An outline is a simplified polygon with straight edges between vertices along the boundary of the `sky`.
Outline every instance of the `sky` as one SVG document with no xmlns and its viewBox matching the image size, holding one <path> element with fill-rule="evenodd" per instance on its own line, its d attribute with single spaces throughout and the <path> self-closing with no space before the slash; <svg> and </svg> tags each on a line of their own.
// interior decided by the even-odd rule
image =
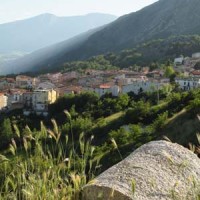
<svg viewBox="0 0 200 200">
<path fill-rule="evenodd" d="M 0 24 L 13 21 L 27 18 L 41 14 L 45 13 L 49 13 L 54 14 L 58 16 L 69 16 L 82 15 L 90 13 L 104 13 L 113 14 L 119 16 L 133 12 L 138 10 L 157 1 L 158 0 L 0 0 Z"/>
</svg>

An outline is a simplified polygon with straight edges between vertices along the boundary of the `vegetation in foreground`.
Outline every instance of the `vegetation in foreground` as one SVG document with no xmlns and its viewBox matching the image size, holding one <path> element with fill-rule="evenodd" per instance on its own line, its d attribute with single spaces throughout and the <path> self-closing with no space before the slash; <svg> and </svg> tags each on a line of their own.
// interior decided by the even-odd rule
<svg viewBox="0 0 200 200">
<path fill-rule="evenodd" d="M 79 199 L 79 193 L 81 189 L 88 181 L 93 179 L 94 175 L 98 169 L 100 158 L 94 156 L 95 147 L 91 145 L 93 138 L 92 137 L 86 141 L 83 133 L 79 135 L 78 143 L 74 143 L 73 133 L 71 130 L 69 135 L 61 133 L 55 120 L 52 120 L 53 128 L 52 130 L 48 129 L 41 123 L 41 130 L 32 132 L 27 125 L 25 129 L 26 132 L 22 136 L 16 125 L 15 127 L 15 140 L 13 137 L 9 146 L 9 149 L 4 152 L 4 155 L 0 154 L 0 199 L 75 199 Z M 71 118 L 70 113 L 66 112 L 70 124 L 71 126 Z"/>
<path fill-rule="evenodd" d="M 159 92 L 159 100 L 157 93 L 134 95 L 135 94 L 123 95 L 115 99 L 108 94 L 101 98 L 91 93 L 85 93 L 78 95 L 72 95 L 61 98 L 53 105 L 50 108 L 51 116 L 43 122 L 36 120 L 33 115 L 30 119 L 23 118 L 18 112 L 16 115 L 8 116 L 2 119 L 0 137 L 1 141 L 0 170 L 0 199 L 79 199 L 80 192 L 83 186 L 104 170 L 116 163 L 125 157 L 136 148 L 147 142 L 161 138 L 165 135 L 174 142 L 178 142 L 186 146 L 191 142 L 190 147 L 195 152 L 199 153 L 199 148 L 191 144 L 199 144 L 195 134 L 200 131 L 199 123 L 194 122 L 197 118 L 200 111 L 200 91 L 196 90 L 187 92 L 178 92 L 176 88 L 171 92 L 165 89 Z M 181 133 L 176 131 L 182 126 L 186 127 L 187 125 L 193 127 Z M 169 133 L 164 131 L 169 129 Z"/>
</svg>

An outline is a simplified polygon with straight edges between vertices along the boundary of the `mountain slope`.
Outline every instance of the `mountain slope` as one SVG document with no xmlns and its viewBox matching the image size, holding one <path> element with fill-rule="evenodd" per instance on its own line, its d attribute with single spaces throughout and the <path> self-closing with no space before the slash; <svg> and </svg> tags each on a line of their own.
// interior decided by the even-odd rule
<svg viewBox="0 0 200 200">
<path fill-rule="evenodd" d="M 137 44 L 145 41 L 160 38 L 164 38 L 168 37 L 172 35 L 191 34 L 200 34 L 200 17 L 199 13 L 200 5 L 200 0 L 161 0 L 135 13 L 130 14 L 122 17 L 112 23 L 103 30 L 98 32 L 91 36 L 87 42 L 79 49 L 84 52 L 85 52 L 83 58 L 96 54 L 104 53 L 110 51 L 116 51 L 121 50 L 127 48 L 132 48 Z"/>
<path fill-rule="evenodd" d="M 26 52 L 31 52 L 44 47 L 70 38 L 74 36 L 89 30 L 103 25 L 111 22 L 116 19 L 116 16 L 105 14 L 101 14 L 95 13 L 93 14 L 89 14 L 84 16 L 62 17 L 58 17 L 54 15 L 50 14 L 44 14 L 31 18 L 4 24 L 0 24 L 0 31 L 1 35 L 0 40 L 0 53 L 10 53 L 15 51 Z"/>
<path fill-rule="evenodd" d="M 95 32 L 99 30 L 104 27 L 100 27 L 86 32 L 67 40 L 45 48 L 36 51 L 32 53 L 25 56 L 18 60 L 16 60 L 2 64 L 2 66 L 0 63 L 0 75 L 11 74 L 16 73 L 14 74 L 25 72 L 42 72 L 47 71 L 54 68 L 59 62 L 60 64 L 61 57 L 65 57 L 66 53 L 70 52 L 78 47 L 83 43 Z"/>
<path fill-rule="evenodd" d="M 47 66 L 55 67 L 59 66 L 65 62 L 75 60 L 83 60 L 95 55 L 102 54 L 109 52 L 116 52 L 128 48 L 133 48 L 140 43 L 155 39 L 181 35 L 194 34 L 200 34 L 200 16 L 199 12 L 200 8 L 200 0 L 161 0 L 137 12 L 123 16 L 103 28 L 90 35 L 86 40 L 81 42 L 71 49 L 66 46 L 67 50 L 62 51 L 58 54 L 54 55 L 55 54 L 48 55 L 52 59 L 50 60 L 45 56 L 38 60 L 32 60 L 23 68 L 29 70 L 40 70 L 45 68 L 48 69 Z M 20 67 L 23 59 L 15 64 Z M 31 58 L 32 54 L 28 56 Z"/>
</svg>

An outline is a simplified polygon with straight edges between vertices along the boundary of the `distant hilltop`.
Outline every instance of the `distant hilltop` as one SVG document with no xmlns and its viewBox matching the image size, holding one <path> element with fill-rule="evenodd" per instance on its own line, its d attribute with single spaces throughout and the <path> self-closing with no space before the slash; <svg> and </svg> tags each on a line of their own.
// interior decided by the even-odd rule
<svg viewBox="0 0 200 200">
<path fill-rule="evenodd" d="M 10 53 L 17 52 L 25 52 L 29 53 L 61 41 L 66 40 L 79 34 L 89 30 L 106 24 L 114 21 L 117 17 L 113 15 L 97 13 L 92 13 L 87 15 L 79 16 L 59 17 L 49 13 L 45 13 L 31 18 L 25 19 L 3 24 L 0 24 L 0 31 L 1 35 L 0 40 L 0 54 Z"/>
<path fill-rule="evenodd" d="M 78 60 L 84 60 L 96 55 L 103 54 L 110 52 L 118 52 L 124 49 L 128 49 L 135 48 L 139 45 L 146 42 L 159 39 L 164 39 L 172 37 L 176 37 L 178 42 L 178 38 L 182 35 L 196 35 L 200 34 L 200 17 L 199 13 L 200 7 L 200 0 L 161 0 L 151 5 L 146 7 L 139 11 L 123 16 L 105 26 L 89 31 L 74 38 L 49 47 L 37 51 L 23 58 L 11 65 L 13 67 L 17 70 L 26 71 L 35 71 L 43 70 L 47 71 L 50 69 L 56 68 L 66 62 Z M 150 58 L 155 55 L 157 59 L 163 52 L 155 46 L 155 49 L 151 49 L 150 54 L 151 54 Z M 188 45 L 180 49 L 191 48 Z M 179 48 L 180 41 L 176 47 Z M 196 48 L 195 43 L 192 48 Z M 165 46 L 162 47 L 165 52 Z M 194 49 L 193 52 L 199 50 Z M 179 50 L 173 49 L 177 52 Z M 196 43 L 197 46 L 200 43 Z M 178 55 L 172 55 L 175 57 Z"/>
</svg>

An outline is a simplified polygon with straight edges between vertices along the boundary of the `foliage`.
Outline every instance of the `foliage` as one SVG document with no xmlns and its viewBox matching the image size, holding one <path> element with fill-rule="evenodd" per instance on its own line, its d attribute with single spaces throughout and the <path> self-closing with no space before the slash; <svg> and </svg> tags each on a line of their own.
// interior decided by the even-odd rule
<svg viewBox="0 0 200 200">
<path fill-rule="evenodd" d="M 11 125 L 10 119 L 9 118 L 5 118 L 3 121 L 2 125 L 1 123 L 0 135 L 1 145 L 3 145 L 9 142 L 13 136 L 13 131 Z"/>
<path fill-rule="evenodd" d="M 168 78 L 171 78 L 175 73 L 175 72 L 172 66 L 167 66 L 165 70 L 164 76 Z"/>
<path fill-rule="evenodd" d="M 119 52 L 113 52 L 102 55 L 95 56 L 85 61 L 78 61 L 66 63 L 62 64 L 62 68 L 64 72 L 66 71 L 77 70 L 81 72 L 86 69 L 96 69 L 100 70 L 111 69 L 124 68 L 128 68 L 141 71 L 142 67 L 149 66 L 151 72 L 156 69 L 162 68 L 162 64 L 165 64 L 166 66 L 170 66 L 174 58 L 182 55 L 189 56 L 193 53 L 199 51 L 200 45 L 200 35 L 180 35 L 178 36 L 172 36 L 164 39 L 160 39 L 152 40 L 142 43 L 131 49 L 125 49 Z M 166 67 L 166 76 L 172 78 L 170 77 L 174 74 L 171 68 Z M 198 64 L 194 68 L 199 69 Z"/>
<path fill-rule="evenodd" d="M 63 72 L 72 71 L 70 70 L 75 70 L 81 72 L 84 70 L 89 69 L 102 70 L 106 70 L 117 69 L 119 68 L 111 64 L 112 63 L 103 56 L 104 55 L 98 55 L 100 56 L 93 57 L 89 59 L 86 61 L 79 61 L 67 63 L 63 64 Z"/>
<path fill-rule="evenodd" d="M 26 127 L 28 135 L 22 139 L 22 144 L 16 144 L 16 142 L 13 138 L 7 156 L 0 155 L 0 197 L 2 199 L 74 199 L 78 199 L 82 186 L 86 184 L 89 180 L 93 178 L 95 166 L 95 162 L 97 165 L 100 159 L 94 160 L 94 154 L 95 148 L 91 145 L 92 139 L 86 141 L 84 134 L 80 134 L 78 141 L 76 144 L 76 150 L 72 148 L 73 144 L 69 137 L 68 133 L 61 137 L 61 133 L 54 119 L 52 120 L 53 126 L 53 130 L 46 129 L 42 122 L 41 124 L 41 131 L 33 132 L 27 127 Z M 61 140 L 63 136 L 65 139 Z"/>
<path fill-rule="evenodd" d="M 77 197 L 83 185 L 93 178 L 96 175 L 122 159 L 135 149 L 145 143 L 156 139 L 160 139 L 165 129 L 169 128 L 168 123 L 176 119 L 181 111 L 188 112 L 188 119 L 193 120 L 199 113 L 199 103 L 200 93 L 198 89 L 186 92 L 178 92 L 172 88 L 166 88 L 160 91 L 160 102 L 156 101 L 157 93 L 127 94 L 115 98 L 107 94 L 101 98 L 92 93 L 85 93 L 77 95 L 69 95 L 59 99 L 56 103 L 50 106 L 51 118 L 46 119 L 37 126 L 32 126 L 37 123 L 37 117 L 33 117 L 28 120 L 17 113 L 4 119 L 1 124 L 1 137 L 7 137 L 7 143 L 5 147 L 0 146 L 5 150 L 0 157 L 0 183 L 1 199 L 37 199 L 38 195 L 43 199 L 63 199 L 69 199 L 73 196 Z M 181 133 L 177 137 L 175 141 L 184 141 L 191 136 L 186 135 L 184 140 L 178 140 L 185 135 Z M 172 125 L 173 130 L 177 131 L 176 120 Z M 35 128 L 26 126 L 27 123 Z M 167 136 L 174 131 L 170 131 Z M 195 125 L 194 130 L 198 129 Z M 181 124 L 184 122 L 180 119 Z"/>
<path fill-rule="evenodd" d="M 200 62 L 197 62 L 194 67 L 195 70 L 200 70 Z"/>
<path fill-rule="evenodd" d="M 109 134 L 110 138 L 114 138 L 115 139 L 117 144 L 124 145 L 130 142 L 131 136 L 130 132 L 124 128 L 121 127 L 121 128 L 115 131 L 111 131 Z"/>
<path fill-rule="evenodd" d="M 126 121 L 130 123 L 137 123 L 143 121 L 145 117 L 146 117 L 150 110 L 150 104 L 147 102 L 145 102 L 141 100 L 142 101 L 134 102 L 133 101 L 132 108 L 128 109 L 128 111 L 126 113 Z"/>
</svg>

